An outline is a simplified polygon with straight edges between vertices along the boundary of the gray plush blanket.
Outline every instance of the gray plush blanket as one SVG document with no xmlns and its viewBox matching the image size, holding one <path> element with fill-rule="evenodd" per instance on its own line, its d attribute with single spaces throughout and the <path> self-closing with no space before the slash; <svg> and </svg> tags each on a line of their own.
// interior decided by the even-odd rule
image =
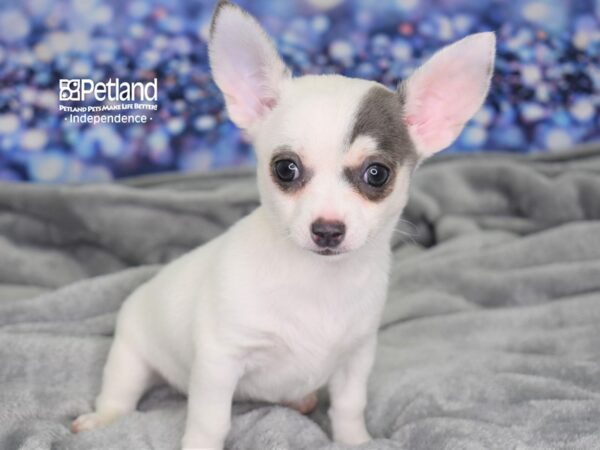
<svg viewBox="0 0 600 450">
<path fill-rule="evenodd" d="M 376 365 L 370 379 L 367 424 L 375 440 L 360 449 L 600 449 L 600 151 L 589 150 L 551 157 L 521 157 L 501 155 L 473 155 L 436 159 L 423 166 L 416 176 L 409 205 L 394 240 L 394 262 L 389 300 L 382 324 Z M 178 448 L 184 425 L 187 400 L 166 386 L 151 390 L 140 403 L 139 411 L 117 421 L 108 428 L 72 435 L 68 428 L 73 417 L 92 409 L 119 305 L 135 287 L 153 275 L 163 263 L 217 235 L 257 205 L 257 194 L 249 171 L 205 176 L 152 177 L 120 185 L 57 188 L 16 185 L 0 186 L 0 450 L 24 449 L 131 450 Z M 255 450 L 342 450 L 348 448 L 330 442 L 326 395 L 322 393 L 318 410 L 306 417 L 284 407 L 262 404 L 236 404 L 227 448 Z"/>
</svg>

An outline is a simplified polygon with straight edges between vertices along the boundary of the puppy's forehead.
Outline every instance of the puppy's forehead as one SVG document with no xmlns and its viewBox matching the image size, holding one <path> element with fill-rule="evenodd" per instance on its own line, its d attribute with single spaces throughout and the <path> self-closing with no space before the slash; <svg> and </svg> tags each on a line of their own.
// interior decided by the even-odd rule
<svg viewBox="0 0 600 450">
<path fill-rule="evenodd" d="M 339 161 L 340 154 L 349 150 L 357 155 L 372 151 L 384 152 L 389 159 L 402 163 L 411 159 L 416 154 L 402 118 L 404 99 L 401 93 L 393 92 L 376 82 L 334 75 L 320 76 L 308 75 L 291 80 L 284 91 L 276 121 L 271 123 L 267 135 L 274 144 L 267 146 L 272 150 L 283 144 L 301 153 L 302 156 L 310 156 L 322 163 L 328 160 Z M 364 142 L 375 143 L 362 148 Z"/>
<path fill-rule="evenodd" d="M 316 153 L 320 156 L 339 154 L 348 144 L 348 137 L 355 121 L 356 110 L 367 92 L 378 83 L 365 80 L 349 78 L 337 75 L 315 76 L 310 75 L 292 79 L 284 90 L 278 109 L 277 120 L 272 123 L 269 129 L 269 134 L 279 135 L 281 141 L 295 149 L 300 148 L 309 153 Z"/>
<path fill-rule="evenodd" d="M 360 138 L 367 136 L 375 141 L 377 145 L 377 151 L 383 152 L 399 163 L 408 163 L 415 162 L 417 157 L 415 149 L 403 120 L 404 96 L 402 92 L 393 92 L 379 84 L 370 88 L 360 102 L 349 136 L 350 147 L 355 143 L 359 142 Z"/>
</svg>

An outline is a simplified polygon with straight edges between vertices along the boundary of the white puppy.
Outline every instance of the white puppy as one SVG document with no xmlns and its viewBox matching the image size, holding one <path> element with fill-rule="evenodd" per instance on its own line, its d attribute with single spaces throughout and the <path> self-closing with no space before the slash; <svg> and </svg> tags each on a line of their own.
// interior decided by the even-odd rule
<svg viewBox="0 0 600 450">
<path fill-rule="evenodd" d="M 212 23 L 209 50 L 213 77 L 224 94 L 230 118 L 252 138 L 256 151 L 261 206 L 220 237 L 168 264 L 159 274 L 133 292 L 121 309 L 95 412 L 81 416 L 71 425 L 75 432 L 103 425 L 135 409 L 139 398 L 153 384 L 163 379 L 188 395 L 188 412 L 183 448 L 222 449 L 229 429 L 232 399 L 249 399 L 286 404 L 307 413 L 316 405 L 315 391 L 327 384 L 331 400 L 330 417 L 335 441 L 355 445 L 370 439 L 364 420 L 368 376 L 374 360 L 377 331 L 388 285 L 391 235 L 406 201 L 411 174 L 422 160 L 450 145 L 483 102 L 489 87 L 495 52 L 495 38 L 491 32 L 472 35 L 439 51 L 394 92 L 375 82 L 338 76 L 306 76 L 293 78 L 264 31 L 252 17 L 234 4 L 224 1 L 218 4 Z"/>
</svg>

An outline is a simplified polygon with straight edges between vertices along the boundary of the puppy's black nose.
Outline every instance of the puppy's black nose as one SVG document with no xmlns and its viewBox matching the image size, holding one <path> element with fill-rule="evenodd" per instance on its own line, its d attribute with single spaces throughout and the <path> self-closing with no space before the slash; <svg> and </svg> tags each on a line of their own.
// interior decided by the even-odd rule
<svg viewBox="0 0 600 450">
<path fill-rule="evenodd" d="M 321 219 L 317 219 L 311 226 L 311 233 L 313 241 L 320 247 L 324 247 L 333 248 L 338 246 L 343 240 L 345 233 L 345 223 L 338 221 L 328 221 Z"/>
</svg>

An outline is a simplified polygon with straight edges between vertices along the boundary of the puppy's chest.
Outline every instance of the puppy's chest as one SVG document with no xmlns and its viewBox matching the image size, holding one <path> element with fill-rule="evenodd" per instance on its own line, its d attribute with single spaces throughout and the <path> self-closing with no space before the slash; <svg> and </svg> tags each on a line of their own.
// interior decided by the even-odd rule
<svg viewBox="0 0 600 450">
<path fill-rule="evenodd" d="M 248 351 L 246 364 L 247 374 L 241 387 L 251 397 L 272 401 L 293 400 L 303 396 L 325 384 L 335 369 L 344 362 L 359 342 L 374 330 L 377 320 L 381 293 L 359 288 L 355 285 L 348 289 L 333 285 L 316 289 L 306 286 L 297 288 L 278 303 L 262 311 L 262 315 L 248 331 L 247 338 Z"/>
<path fill-rule="evenodd" d="M 260 299 L 257 303 L 255 322 L 256 332 L 272 338 L 273 349 L 287 349 L 288 353 L 301 355 L 306 354 L 318 357 L 320 353 L 340 352 L 354 339 L 363 335 L 372 325 L 380 305 L 385 297 L 386 281 L 370 279 L 368 271 L 360 275 L 342 280 L 326 276 L 292 280 L 277 285 L 273 284 L 264 290 L 258 285 Z"/>
</svg>

